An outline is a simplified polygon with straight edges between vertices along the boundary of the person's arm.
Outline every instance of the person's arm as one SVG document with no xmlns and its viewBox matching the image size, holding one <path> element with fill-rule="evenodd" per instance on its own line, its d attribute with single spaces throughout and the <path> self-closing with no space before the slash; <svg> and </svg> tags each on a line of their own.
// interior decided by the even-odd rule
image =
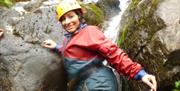
<svg viewBox="0 0 180 91">
<path fill-rule="evenodd" d="M 143 70 L 141 70 L 136 74 L 134 78 L 137 80 L 141 80 L 142 81 L 146 84 L 151 88 L 150 91 L 156 91 L 157 85 L 157 83 L 154 75 L 151 75 L 147 73 L 142 69 Z"/>
<path fill-rule="evenodd" d="M 84 39 L 86 39 L 87 40 L 82 43 L 86 44 L 86 48 L 92 50 L 96 51 L 97 52 L 101 55 L 107 60 L 110 65 L 111 66 L 117 70 L 118 72 L 123 74 L 124 75 L 128 76 L 130 78 L 134 78 L 135 75 L 142 69 L 141 65 L 137 63 L 132 61 L 125 52 L 124 52 L 119 48 L 111 41 L 104 36 L 103 32 L 98 29 L 98 28 L 90 26 L 87 26 L 89 27 L 85 29 L 87 29 L 85 33 L 82 35 Z"/>
<path fill-rule="evenodd" d="M 54 49 L 51 50 L 54 51 L 59 54 L 61 54 L 62 50 L 62 45 L 58 44 L 57 44 Z"/>
<path fill-rule="evenodd" d="M 129 77 L 129 78 L 133 78 L 137 80 L 141 80 L 153 89 L 150 91 L 156 91 L 156 82 L 155 77 L 146 73 L 143 69 L 141 65 L 137 63 L 132 61 L 128 56 L 128 55 L 115 45 L 112 41 L 108 40 L 100 30 L 94 27 L 90 27 L 92 28 L 90 29 L 86 32 L 84 37 L 87 39 L 87 48 L 92 50 L 97 51 L 105 58 L 107 59 L 108 63 L 120 73 L 121 73 Z"/>
<path fill-rule="evenodd" d="M 144 69 L 140 70 L 134 77 L 134 79 L 139 80 L 141 80 L 143 76 L 147 75 L 147 74 Z"/>
<path fill-rule="evenodd" d="M 42 42 L 44 43 L 42 45 L 43 47 L 51 49 L 53 51 L 58 52 L 56 53 L 60 54 L 62 50 L 62 45 L 58 44 L 52 40 L 49 39 Z"/>
</svg>

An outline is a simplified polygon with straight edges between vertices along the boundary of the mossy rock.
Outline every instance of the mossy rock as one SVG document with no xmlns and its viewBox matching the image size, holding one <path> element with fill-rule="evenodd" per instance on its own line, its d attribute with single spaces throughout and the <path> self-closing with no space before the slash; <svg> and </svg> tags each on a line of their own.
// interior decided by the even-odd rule
<svg viewBox="0 0 180 91">
<path fill-rule="evenodd" d="M 88 24 L 93 25 L 95 25 L 101 27 L 104 20 L 104 15 L 102 10 L 94 4 L 92 3 L 88 4 L 81 5 L 86 9 L 86 13 L 84 14 L 84 18 Z"/>
<path fill-rule="evenodd" d="M 122 20 L 123 22 L 122 27 L 120 31 L 122 31 L 120 36 L 119 41 L 118 43 L 121 47 L 125 45 L 124 42 L 128 36 L 132 36 L 131 37 L 134 41 L 128 41 L 131 43 L 127 44 L 127 41 L 126 41 L 126 45 L 130 45 L 128 44 L 132 43 L 136 40 L 142 39 L 142 36 L 137 34 L 140 34 L 140 32 L 145 31 L 143 32 L 148 34 L 148 35 L 144 37 L 144 41 L 149 42 L 155 33 L 161 29 L 165 27 L 165 25 L 162 20 L 158 17 L 153 15 L 158 3 L 158 0 L 156 0 L 140 2 L 140 0 L 134 0 L 129 6 L 127 12 L 122 18 L 127 20 Z M 131 40 L 131 39 L 127 39 L 127 40 Z"/>
<path fill-rule="evenodd" d="M 166 48 L 155 35 L 157 34 L 157 32 L 166 27 L 166 26 L 163 20 L 158 16 L 154 14 L 160 1 L 156 0 L 133 0 L 124 14 L 122 20 L 121 24 L 120 35 L 118 45 L 127 53 L 130 58 L 139 63 L 144 67 L 147 72 L 153 74 L 157 76 L 157 80 L 158 82 L 160 81 L 159 74 L 160 76 L 160 71 L 163 67 L 163 61 L 168 53 L 168 51 Z M 132 81 L 128 81 L 129 87 L 130 87 L 130 91 L 147 91 L 148 87 L 146 85 L 136 81 L 130 80 Z M 157 51 L 160 50 L 162 51 Z M 161 75 L 163 74 L 162 72 Z"/>
</svg>

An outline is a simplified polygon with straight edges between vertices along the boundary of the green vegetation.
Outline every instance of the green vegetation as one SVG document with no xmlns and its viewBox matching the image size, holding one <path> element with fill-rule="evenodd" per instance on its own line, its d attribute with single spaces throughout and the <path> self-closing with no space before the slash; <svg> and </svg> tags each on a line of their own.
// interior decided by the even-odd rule
<svg viewBox="0 0 180 91">
<path fill-rule="evenodd" d="M 175 84 L 175 88 L 171 91 L 180 91 L 180 81 L 176 81 Z"/>
<path fill-rule="evenodd" d="M 123 44 L 127 34 L 128 30 L 127 26 L 126 25 L 123 29 L 123 31 L 120 38 L 118 42 L 118 45 L 122 45 Z"/>
<path fill-rule="evenodd" d="M 154 17 L 154 12 L 156 9 L 157 5 L 159 1 L 158 0 L 146 1 L 141 2 L 140 0 L 132 0 L 132 2 L 129 6 L 126 13 L 123 17 L 124 18 L 122 26 L 120 32 L 121 30 L 120 37 L 118 43 L 119 46 L 122 47 L 124 45 L 128 48 L 128 45 L 132 44 L 137 40 L 142 40 L 142 36 L 140 35 L 142 31 L 148 34 L 143 40 L 144 42 L 145 40 L 147 44 L 151 40 L 154 34 L 165 26 L 163 22 L 159 17 L 155 16 Z M 129 41 L 127 43 L 127 36 Z M 124 40 L 125 42 L 126 40 L 126 44 L 124 44 Z"/>
<path fill-rule="evenodd" d="M 94 4 L 91 3 L 89 4 L 82 5 L 86 10 L 87 11 L 84 16 L 84 17 L 88 24 L 96 25 L 100 27 L 101 27 L 104 20 L 104 14 L 102 10 Z"/>
<path fill-rule="evenodd" d="M 14 0 L 0 0 L 0 6 L 9 8 L 14 4 Z"/>
</svg>

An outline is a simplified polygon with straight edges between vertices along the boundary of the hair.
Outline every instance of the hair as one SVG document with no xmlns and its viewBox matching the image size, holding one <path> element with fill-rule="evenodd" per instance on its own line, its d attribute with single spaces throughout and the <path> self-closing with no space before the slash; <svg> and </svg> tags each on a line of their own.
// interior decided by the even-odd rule
<svg viewBox="0 0 180 91">
<path fill-rule="evenodd" d="M 80 22 L 84 24 L 85 23 L 86 23 L 82 13 L 80 9 L 76 9 L 78 10 L 75 10 L 75 13 L 78 15 Z"/>
</svg>

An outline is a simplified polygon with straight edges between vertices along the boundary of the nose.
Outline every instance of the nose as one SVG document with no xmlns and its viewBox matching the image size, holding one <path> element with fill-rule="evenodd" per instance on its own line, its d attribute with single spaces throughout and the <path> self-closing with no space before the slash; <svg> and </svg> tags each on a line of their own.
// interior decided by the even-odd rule
<svg viewBox="0 0 180 91">
<path fill-rule="evenodd" d="M 70 23 L 72 21 L 68 18 L 65 18 L 64 23 L 65 25 Z"/>
</svg>

